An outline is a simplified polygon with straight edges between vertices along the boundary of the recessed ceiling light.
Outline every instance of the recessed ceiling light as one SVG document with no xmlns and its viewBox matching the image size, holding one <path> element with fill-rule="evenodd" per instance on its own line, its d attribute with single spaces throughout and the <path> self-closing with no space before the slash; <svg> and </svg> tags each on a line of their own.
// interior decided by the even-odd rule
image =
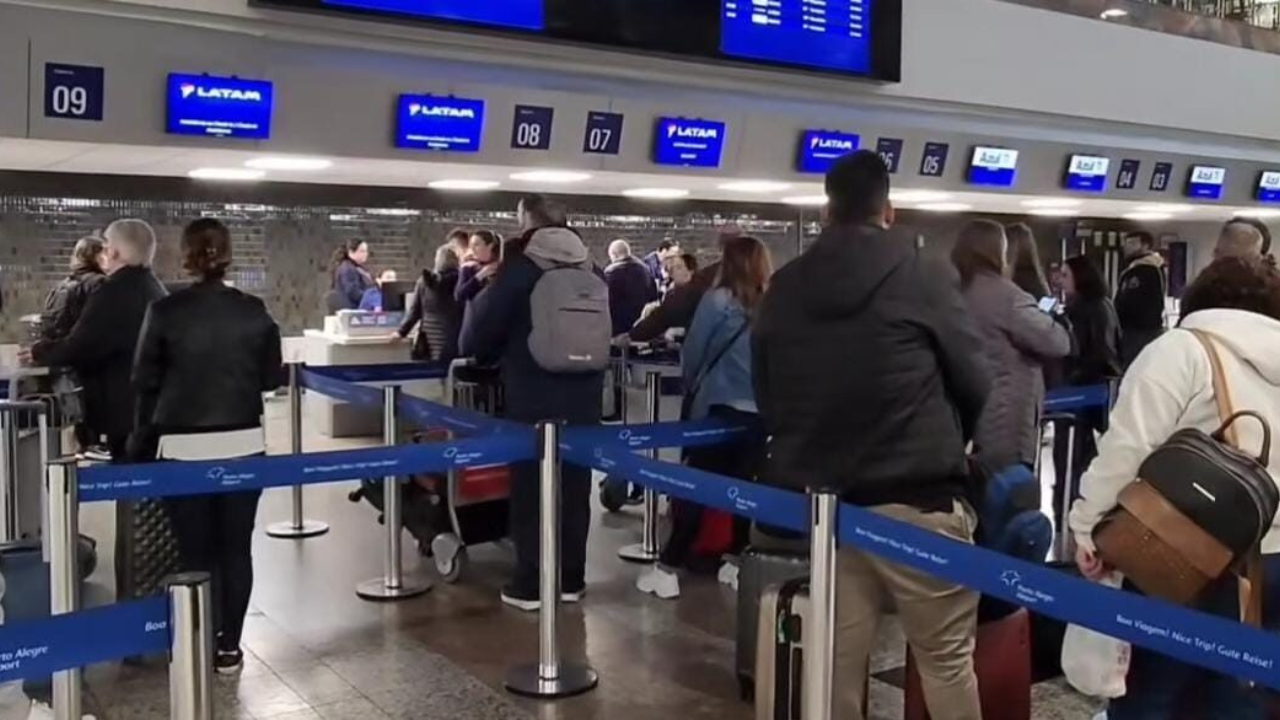
<svg viewBox="0 0 1280 720">
<path fill-rule="evenodd" d="M 1041 208 L 1033 208 L 1028 210 L 1028 214 L 1036 216 L 1051 217 L 1073 217 L 1078 215 L 1079 211 L 1073 208 L 1055 207 L 1043 207 Z"/>
<path fill-rule="evenodd" d="M 266 173 L 261 170 L 238 168 L 199 168 L 188 172 L 189 177 L 200 180 L 239 181 L 253 181 L 262 179 Z"/>
<path fill-rule="evenodd" d="M 1133 212 L 1123 215 L 1124 219 L 1141 222 L 1148 222 L 1163 221 L 1171 219 L 1174 216 L 1170 213 L 1164 212 Z"/>
<path fill-rule="evenodd" d="M 1046 209 L 1074 208 L 1082 204 L 1081 200 L 1069 198 L 1036 198 L 1025 200 L 1021 202 L 1022 206 L 1029 208 Z"/>
<path fill-rule="evenodd" d="M 421 211 L 416 209 L 402 208 L 369 208 L 366 212 L 371 215 L 376 215 L 394 217 L 402 217 L 421 216 Z"/>
<path fill-rule="evenodd" d="M 1138 213 L 1149 213 L 1166 214 L 1181 213 L 1196 210 L 1196 206 L 1185 204 L 1163 203 L 1142 204 L 1133 209 Z"/>
<path fill-rule="evenodd" d="M 442 179 L 428 183 L 428 187 L 432 189 L 443 190 L 466 191 L 480 191 L 493 189 L 498 187 L 500 183 L 496 181 L 468 179 Z"/>
<path fill-rule="evenodd" d="M 745 180 L 727 183 L 720 185 L 718 189 L 732 192 L 753 193 L 767 193 L 778 192 L 789 189 L 791 185 L 786 183 L 764 180 Z"/>
<path fill-rule="evenodd" d="M 1100 12 L 1100 18 L 1106 20 L 1111 20 L 1126 17 L 1130 14 L 1127 10 L 1119 8 L 1110 8 Z"/>
<path fill-rule="evenodd" d="M 557 184 L 565 184 L 585 181 L 591 179 L 592 175 L 585 172 L 557 170 L 535 170 L 515 173 L 508 176 L 513 180 L 520 181 Z"/>
<path fill-rule="evenodd" d="M 972 210 L 972 206 L 964 203 L 950 202 L 939 202 L 937 203 L 926 203 L 918 205 L 916 209 L 933 212 L 946 212 L 950 213 L 957 212 L 964 212 Z"/>
<path fill-rule="evenodd" d="M 251 159 L 245 163 L 245 167 L 261 170 L 280 171 L 318 171 L 332 167 L 333 162 L 327 159 L 319 158 L 276 156 Z"/>
<path fill-rule="evenodd" d="M 1234 213 L 1235 216 L 1263 219 L 1275 218 L 1280 217 L 1280 209 L 1270 208 L 1249 208 L 1242 209 Z"/>
<path fill-rule="evenodd" d="M 890 200 L 896 202 L 915 202 L 932 203 L 946 201 L 952 199 L 952 194 L 940 191 L 924 190 L 899 189 L 890 191 Z"/>
<path fill-rule="evenodd" d="M 674 188 L 662 188 L 655 187 L 651 188 L 637 188 L 624 190 L 622 194 L 626 197 L 644 199 L 673 200 L 687 197 L 691 192 L 687 190 Z"/>
<path fill-rule="evenodd" d="M 828 203 L 828 197 L 825 195 L 811 195 L 807 196 L 798 196 L 782 198 L 781 202 L 789 205 L 814 207 L 823 206 Z"/>
</svg>

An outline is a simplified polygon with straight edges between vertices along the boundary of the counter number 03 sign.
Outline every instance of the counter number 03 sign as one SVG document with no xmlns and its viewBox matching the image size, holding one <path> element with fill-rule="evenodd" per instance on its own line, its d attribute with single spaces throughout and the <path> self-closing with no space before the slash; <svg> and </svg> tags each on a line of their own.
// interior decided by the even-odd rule
<svg viewBox="0 0 1280 720">
<path fill-rule="evenodd" d="M 583 152 L 594 154 L 618 155 L 620 151 L 620 144 L 624 119 L 623 114 L 597 111 L 588 112 L 585 132 Z"/>
<path fill-rule="evenodd" d="M 45 63 L 45 116 L 51 118 L 91 121 L 101 121 L 103 117 L 105 70 L 101 67 L 51 63 Z"/>
</svg>

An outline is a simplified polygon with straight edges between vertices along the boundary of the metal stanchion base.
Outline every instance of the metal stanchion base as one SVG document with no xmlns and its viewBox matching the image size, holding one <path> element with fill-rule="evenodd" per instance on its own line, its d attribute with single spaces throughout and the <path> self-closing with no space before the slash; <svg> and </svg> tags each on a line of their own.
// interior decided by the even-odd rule
<svg viewBox="0 0 1280 720">
<path fill-rule="evenodd" d="M 659 556 L 659 552 L 646 549 L 643 544 L 638 543 L 622 547 L 618 552 L 619 558 L 625 561 L 640 564 L 651 564 L 656 562 Z"/>
<path fill-rule="evenodd" d="M 387 587 L 385 578 L 380 577 L 358 584 L 356 590 L 357 596 L 364 600 L 388 602 L 416 597 L 424 594 L 432 589 L 432 584 L 425 579 L 403 578 L 399 588 L 391 588 Z"/>
<path fill-rule="evenodd" d="M 598 675 L 591 667 L 577 665 L 561 665 L 559 669 L 559 678 L 552 680 L 541 679 L 539 665 L 535 664 L 517 667 L 510 670 L 505 681 L 506 690 L 521 696 L 546 699 L 554 699 L 575 696 L 595 689 L 598 684 Z"/>
<path fill-rule="evenodd" d="M 268 526 L 266 533 L 269 537 L 284 539 L 301 539 L 315 537 L 326 534 L 330 528 L 328 524 L 320 521 L 308 520 L 303 520 L 300 525 L 296 525 L 291 521 L 274 523 Z"/>
</svg>

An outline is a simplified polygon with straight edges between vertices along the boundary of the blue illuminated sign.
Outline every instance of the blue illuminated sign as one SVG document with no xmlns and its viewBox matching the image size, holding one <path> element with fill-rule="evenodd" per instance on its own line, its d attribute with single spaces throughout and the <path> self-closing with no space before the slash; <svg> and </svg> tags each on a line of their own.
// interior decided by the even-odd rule
<svg viewBox="0 0 1280 720">
<path fill-rule="evenodd" d="M 484 122 L 485 101 L 460 98 L 406 94 L 399 97 L 397 119 L 396 145 L 402 148 L 459 152 L 479 152 Z"/>
<path fill-rule="evenodd" d="M 979 146 L 975 148 L 967 179 L 972 184 L 999 187 L 1012 187 L 1016 179 L 1018 151 L 1010 149 Z"/>
<path fill-rule="evenodd" d="M 716 168 L 720 165 L 727 128 L 724 122 L 694 119 L 672 118 L 660 118 L 656 126 L 654 150 L 654 163 L 661 165 Z"/>
<path fill-rule="evenodd" d="M 45 117 L 89 121 L 99 121 L 103 120 L 105 70 L 101 67 L 50 63 L 45 64 Z"/>
<path fill-rule="evenodd" d="M 1172 176 L 1173 164 L 1166 162 L 1159 162 L 1155 164 L 1151 178 L 1150 186 L 1150 190 L 1154 192 L 1164 192 L 1168 190 Z"/>
<path fill-rule="evenodd" d="M 167 132 L 171 134 L 253 139 L 266 139 L 270 136 L 273 101 L 273 84 L 267 81 L 197 75 L 170 74 L 168 78 Z"/>
<path fill-rule="evenodd" d="M 1141 164 L 1139 160 L 1133 159 L 1126 159 L 1121 162 L 1120 170 L 1117 175 L 1116 184 L 1116 189 L 1121 189 L 1130 190 L 1136 188 L 1137 178 Z"/>
<path fill-rule="evenodd" d="M 1274 171 L 1263 171 L 1260 176 L 1256 196 L 1258 201 L 1270 203 L 1280 203 L 1280 172 Z"/>
<path fill-rule="evenodd" d="M 858 150 L 860 142 L 860 135 L 821 130 L 807 130 L 802 135 L 799 149 L 798 170 L 803 173 L 827 173 L 838 158 Z"/>
<path fill-rule="evenodd" d="M 429 19 L 466 22 L 484 25 L 530 30 L 545 30 L 544 0 L 324 0 L 325 5 L 388 12 Z"/>
<path fill-rule="evenodd" d="M 1187 193 L 1188 197 L 1217 200 L 1221 198 L 1226 176 L 1226 168 L 1210 166 L 1193 166 L 1190 171 L 1187 184 Z"/>
<path fill-rule="evenodd" d="M 729 56 L 868 75 L 871 70 L 871 19 L 873 0 L 721 0 L 721 51 Z"/>
<path fill-rule="evenodd" d="M 1106 189 L 1107 177 L 1110 164 L 1110 160 L 1105 157 L 1082 155 L 1073 155 L 1070 159 L 1067 171 L 1065 183 L 1067 189 L 1088 192 L 1102 192 Z"/>
<path fill-rule="evenodd" d="M 930 177 L 942 177 L 945 171 L 949 152 L 949 145 L 945 143 L 933 142 L 927 142 L 924 147 L 920 170 L 920 175 Z"/>
<path fill-rule="evenodd" d="M 901 158 L 904 142 L 902 139 L 890 138 L 880 138 L 877 143 L 877 153 L 888 168 L 891 174 L 897 174 Z"/>
<path fill-rule="evenodd" d="M 594 154 L 618 155 L 620 151 L 620 145 L 624 119 L 623 114 L 598 111 L 588 112 L 584 138 L 584 152 Z"/>
</svg>

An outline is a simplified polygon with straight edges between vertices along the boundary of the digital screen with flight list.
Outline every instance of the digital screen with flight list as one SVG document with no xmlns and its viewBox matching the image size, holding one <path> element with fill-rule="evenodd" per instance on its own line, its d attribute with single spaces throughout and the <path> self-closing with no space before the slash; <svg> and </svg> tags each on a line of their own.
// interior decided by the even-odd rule
<svg viewBox="0 0 1280 720">
<path fill-rule="evenodd" d="M 266 139 L 270 137 L 273 100 L 273 84 L 267 81 L 197 75 L 175 74 L 169 74 L 167 92 L 167 132 L 171 134 L 248 139 Z"/>
<path fill-rule="evenodd" d="M 726 123 L 710 120 L 675 118 L 660 118 L 656 124 L 653 160 L 660 165 L 713 168 L 719 167 L 727 128 Z"/>
<path fill-rule="evenodd" d="M 838 159 L 859 149 L 860 135 L 821 130 L 809 130 L 802 133 L 798 161 L 798 170 L 803 173 L 825 174 Z"/>
<path fill-rule="evenodd" d="M 1263 171 L 1260 176 L 1256 196 L 1257 201 L 1271 203 L 1280 203 L 1280 172 L 1274 171 Z"/>
<path fill-rule="evenodd" d="M 969 183 L 997 187 L 1013 187 L 1016 178 L 1018 151 L 1010 149 L 979 146 L 975 148 L 968 175 Z"/>
<path fill-rule="evenodd" d="M 1195 198 L 1216 200 L 1221 198 L 1226 176 L 1226 169 L 1221 167 L 1207 166 L 1193 166 L 1188 177 L 1187 188 L 1187 196 Z"/>
<path fill-rule="evenodd" d="M 528 30 L 541 30 L 545 27 L 544 0 L 322 0 L 323 4 L 330 6 L 386 12 L 426 18 Z"/>
<path fill-rule="evenodd" d="M 397 147 L 413 149 L 460 152 L 479 152 L 484 122 L 485 102 L 481 100 L 425 95 L 400 95 L 398 103 L 396 141 Z"/>
<path fill-rule="evenodd" d="M 1067 189 L 1072 190 L 1090 192 L 1103 192 L 1106 188 L 1110 160 L 1106 157 L 1083 155 L 1072 155 L 1068 166 L 1065 183 Z"/>
<path fill-rule="evenodd" d="M 722 0 L 721 50 L 725 55 L 867 75 L 871 70 L 871 0 Z"/>
</svg>

